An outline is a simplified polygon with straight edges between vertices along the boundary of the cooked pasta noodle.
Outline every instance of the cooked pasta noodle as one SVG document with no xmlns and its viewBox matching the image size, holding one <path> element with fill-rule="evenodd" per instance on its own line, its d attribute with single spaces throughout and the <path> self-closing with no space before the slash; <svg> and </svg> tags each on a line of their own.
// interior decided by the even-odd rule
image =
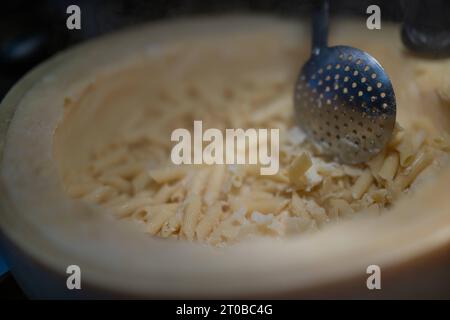
<svg viewBox="0 0 450 320">
<path fill-rule="evenodd" d="M 379 176 L 383 179 L 388 181 L 392 181 L 394 178 L 397 172 L 399 164 L 399 158 L 398 153 L 394 152 L 393 152 L 386 157 L 378 173 L 378 177 Z"/>
<path fill-rule="evenodd" d="M 197 225 L 199 218 L 201 214 L 201 207 L 202 205 L 200 196 L 196 192 L 191 197 L 187 199 L 187 203 L 184 212 L 184 216 L 182 228 L 182 232 L 189 240 L 193 240 L 194 238 L 195 229 Z"/>
</svg>

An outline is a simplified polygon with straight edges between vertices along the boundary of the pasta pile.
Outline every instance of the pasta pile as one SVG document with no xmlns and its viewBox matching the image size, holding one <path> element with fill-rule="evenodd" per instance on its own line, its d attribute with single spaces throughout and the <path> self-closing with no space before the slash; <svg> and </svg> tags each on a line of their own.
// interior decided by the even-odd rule
<svg viewBox="0 0 450 320">
<path fill-rule="evenodd" d="M 417 124 L 403 130 L 398 124 L 386 150 L 364 165 L 341 165 L 323 157 L 318 150 L 305 139 L 305 135 L 293 122 L 293 113 L 291 80 L 274 75 L 273 79 L 240 79 L 221 83 L 205 80 L 209 89 L 192 80 L 169 90 L 161 86 L 153 93 L 154 105 L 136 116 L 136 121 L 124 129 L 120 138 L 95 151 L 84 172 L 67 181 L 67 192 L 74 198 L 106 208 L 119 219 L 134 221 L 151 235 L 167 238 L 183 239 L 221 245 L 232 243 L 249 237 L 268 236 L 277 237 L 303 234 L 321 229 L 330 223 L 363 215 L 379 215 L 413 184 L 416 178 L 450 150 L 449 136 L 432 137 L 426 125 Z M 173 128 L 192 128 L 192 120 L 202 120 L 211 128 L 280 128 L 280 172 L 272 176 L 260 176 L 258 165 L 172 165 L 170 159 L 170 133 Z M 159 120 L 149 120 L 149 114 Z"/>
</svg>

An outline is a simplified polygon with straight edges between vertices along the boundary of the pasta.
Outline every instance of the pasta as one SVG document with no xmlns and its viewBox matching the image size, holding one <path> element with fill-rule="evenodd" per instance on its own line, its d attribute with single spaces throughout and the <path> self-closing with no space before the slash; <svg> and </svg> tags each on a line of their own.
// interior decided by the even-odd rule
<svg viewBox="0 0 450 320">
<path fill-rule="evenodd" d="M 147 231 L 153 235 L 157 233 L 161 228 L 165 221 L 166 221 L 174 215 L 175 216 L 178 205 L 176 204 L 166 204 L 150 207 L 144 207 L 142 210 L 146 211 L 147 215 L 151 214 L 151 216 L 148 220 L 148 227 Z"/>
<path fill-rule="evenodd" d="M 185 176 L 188 172 L 187 168 L 182 166 L 177 166 L 179 167 L 173 167 L 156 170 L 150 170 L 149 173 L 150 177 L 158 183 L 161 184 L 170 182 L 181 178 Z"/>
<path fill-rule="evenodd" d="M 266 74 L 252 77 L 245 73 L 241 79 L 202 81 L 201 86 L 198 79 L 185 79 L 175 86 L 171 85 L 154 91 L 155 103 L 147 112 L 151 116 L 158 115 L 158 121 L 150 126 L 145 121 L 145 110 L 130 117 L 130 123 L 124 126 L 124 134 L 100 149 L 93 150 L 91 159 L 80 173 L 67 175 L 65 182 L 68 195 L 81 201 L 103 206 L 117 218 L 138 222 L 151 236 L 199 241 L 220 245 L 236 242 L 248 237 L 265 236 L 275 237 L 300 235 L 320 230 L 332 222 L 362 216 L 378 216 L 400 196 L 410 188 L 422 173 L 438 159 L 450 151 L 450 139 L 448 135 L 432 136 L 430 126 L 419 124 L 403 128 L 397 124 L 392 137 L 385 150 L 366 163 L 358 165 L 344 165 L 330 161 L 306 139 L 306 135 L 295 126 L 289 78 Z M 280 170 L 276 175 L 260 176 L 261 164 L 243 165 L 173 165 L 170 161 L 170 132 L 176 128 L 191 128 L 194 119 L 202 119 L 206 128 L 278 128 L 280 132 Z"/>
<path fill-rule="evenodd" d="M 223 212 L 222 211 L 222 204 L 220 203 L 215 203 L 214 205 L 210 207 L 207 213 L 203 219 L 201 220 L 197 226 L 196 231 L 197 239 L 200 240 L 205 240 L 206 238 L 212 230 L 214 226 L 218 223 Z"/>
<path fill-rule="evenodd" d="M 201 212 L 201 200 L 199 194 L 194 194 L 188 199 L 184 214 L 182 230 L 183 234 L 190 240 L 194 239 L 195 228 L 196 228 Z"/>
<path fill-rule="evenodd" d="M 109 199 L 114 197 L 117 193 L 115 189 L 109 186 L 98 186 L 93 190 L 89 193 L 84 196 L 83 199 L 87 202 L 95 203 L 96 204 L 100 204 L 105 202 Z"/>
<path fill-rule="evenodd" d="M 352 194 L 354 199 L 360 199 L 362 196 L 368 189 L 372 183 L 373 182 L 373 178 L 372 173 L 368 170 L 365 171 L 365 172 L 358 177 L 355 183 L 352 188 Z"/>
<path fill-rule="evenodd" d="M 144 171 L 143 171 L 134 178 L 131 183 L 133 190 L 134 193 L 136 193 L 142 190 L 145 190 L 146 187 L 150 181 L 150 177 L 148 173 Z"/>
<path fill-rule="evenodd" d="M 401 190 L 409 186 L 421 171 L 423 171 L 433 160 L 431 152 L 427 149 L 423 149 L 416 155 L 415 159 L 411 165 L 404 171 L 400 174 L 398 178 L 394 181 L 395 185 Z"/>
<path fill-rule="evenodd" d="M 219 198 L 223 183 L 224 178 L 226 174 L 226 167 L 223 165 L 218 165 L 213 168 L 213 172 L 211 173 L 211 177 L 209 181 L 206 190 L 206 192 L 204 197 L 204 201 L 209 205 L 210 205 L 216 202 Z"/>
<path fill-rule="evenodd" d="M 399 164 L 399 158 L 398 153 L 394 152 L 393 152 L 386 157 L 378 173 L 378 176 L 387 181 L 392 181 L 394 178 L 397 172 Z"/>
<path fill-rule="evenodd" d="M 131 186 L 130 182 L 126 180 L 119 176 L 107 175 L 105 175 L 98 178 L 98 180 L 102 183 L 106 185 L 108 185 L 119 190 L 120 192 L 125 193 L 129 193 L 131 188 Z"/>
</svg>

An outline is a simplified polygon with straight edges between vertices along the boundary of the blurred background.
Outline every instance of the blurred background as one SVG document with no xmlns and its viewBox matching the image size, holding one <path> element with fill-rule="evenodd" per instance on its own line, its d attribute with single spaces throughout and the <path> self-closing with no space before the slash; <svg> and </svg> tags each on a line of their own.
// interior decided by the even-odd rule
<svg viewBox="0 0 450 320">
<path fill-rule="evenodd" d="M 17 80 L 37 64 L 58 52 L 76 44 L 125 27 L 151 21 L 198 15 L 211 15 L 240 13 L 267 14 L 294 19 L 304 19 L 309 17 L 314 0 L 214 0 L 105 0 L 15 0 L 1 2 L 0 11 L 0 101 Z M 401 22 L 402 41 L 412 52 L 432 58 L 450 57 L 450 0 L 386 0 L 382 1 L 332 0 L 330 4 L 330 16 L 348 16 L 352 15 L 367 16 L 366 10 L 369 5 L 377 4 L 381 9 L 381 21 Z M 0 298 L 26 298 L 8 271 L 6 263 L 2 260 L 0 251 Z M 66 21 L 69 15 L 65 11 L 69 5 L 78 5 L 81 10 L 81 30 L 67 30 Z"/>
</svg>

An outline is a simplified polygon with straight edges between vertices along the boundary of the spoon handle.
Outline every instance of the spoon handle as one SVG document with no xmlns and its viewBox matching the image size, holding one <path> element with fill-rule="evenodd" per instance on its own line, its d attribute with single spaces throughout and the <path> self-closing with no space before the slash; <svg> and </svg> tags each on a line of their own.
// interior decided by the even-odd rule
<svg viewBox="0 0 450 320">
<path fill-rule="evenodd" d="M 327 46 L 328 30 L 328 25 L 329 5 L 327 0 L 319 0 L 314 9 L 312 23 L 312 53 L 317 55 L 320 51 L 320 49 Z"/>
</svg>

